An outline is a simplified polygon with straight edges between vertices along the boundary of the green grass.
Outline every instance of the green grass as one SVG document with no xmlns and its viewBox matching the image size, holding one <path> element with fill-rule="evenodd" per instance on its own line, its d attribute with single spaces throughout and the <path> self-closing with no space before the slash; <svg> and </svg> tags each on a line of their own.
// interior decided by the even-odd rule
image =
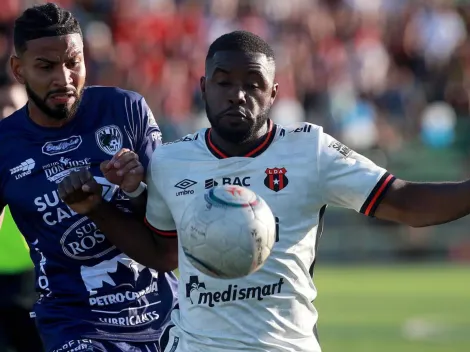
<svg viewBox="0 0 470 352">
<path fill-rule="evenodd" d="M 5 273 L 11 273 L 20 272 L 33 266 L 29 254 L 29 250 L 25 241 L 16 226 L 12 218 L 8 208 L 5 208 L 5 217 L 0 230 L 0 272 Z"/>
<path fill-rule="evenodd" d="M 341 266 L 335 267 L 318 265 L 315 274 L 315 281 L 319 294 L 315 303 L 320 315 L 318 325 L 321 343 L 324 352 L 422 352 L 457 352 L 470 351 L 470 266 L 465 267 L 440 265 L 370 267 L 347 267 Z"/>
</svg>

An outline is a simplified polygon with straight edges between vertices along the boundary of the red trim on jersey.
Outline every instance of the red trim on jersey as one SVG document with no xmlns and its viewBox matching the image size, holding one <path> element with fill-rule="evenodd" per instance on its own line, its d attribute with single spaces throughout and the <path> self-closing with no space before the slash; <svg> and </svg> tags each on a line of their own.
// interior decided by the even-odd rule
<svg viewBox="0 0 470 352">
<path fill-rule="evenodd" d="M 172 230 L 168 231 L 162 230 L 156 228 L 150 224 L 146 217 L 144 219 L 145 224 L 156 234 L 160 236 L 167 237 L 175 237 L 177 236 L 177 232 L 176 230 Z"/>
<path fill-rule="evenodd" d="M 227 158 L 229 157 L 225 154 L 212 143 L 211 138 L 211 133 L 212 129 L 209 129 L 207 135 L 206 141 L 209 149 L 215 156 L 222 159 Z"/>
<path fill-rule="evenodd" d="M 368 216 L 374 216 L 376 210 L 386 192 L 395 179 L 393 175 L 387 172 L 381 177 L 381 178 L 374 188 L 365 202 L 361 208 L 360 212 Z"/>
<path fill-rule="evenodd" d="M 276 125 L 271 121 L 273 120 L 268 120 L 269 125 L 268 127 L 268 131 L 262 143 L 252 150 L 244 155 L 242 157 L 255 157 L 263 153 L 269 146 L 274 139 L 276 130 Z M 206 144 L 210 152 L 215 156 L 220 159 L 229 158 L 230 156 L 225 152 L 218 148 L 212 141 L 211 135 L 212 129 L 208 129 L 206 133 Z"/>
</svg>

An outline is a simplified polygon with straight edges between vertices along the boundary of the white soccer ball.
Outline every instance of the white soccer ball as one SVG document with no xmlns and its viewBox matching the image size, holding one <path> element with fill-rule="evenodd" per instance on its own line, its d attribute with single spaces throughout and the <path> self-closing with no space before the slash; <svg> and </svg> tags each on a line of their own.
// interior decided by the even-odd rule
<svg viewBox="0 0 470 352">
<path fill-rule="evenodd" d="M 276 228 L 275 219 L 269 207 L 264 200 L 252 191 L 245 187 L 224 185 L 215 187 L 194 198 L 185 211 L 178 232 L 178 238 L 187 257 L 193 266 L 206 275 L 219 278 L 227 279 L 243 277 L 258 270 L 263 265 L 270 254 L 276 239 Z"/>
</svg>

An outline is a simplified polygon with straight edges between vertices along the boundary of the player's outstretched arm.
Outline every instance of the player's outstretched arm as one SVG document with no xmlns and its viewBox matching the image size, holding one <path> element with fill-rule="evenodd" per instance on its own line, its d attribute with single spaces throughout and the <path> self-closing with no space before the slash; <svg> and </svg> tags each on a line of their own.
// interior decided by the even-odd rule
<svg viewBox="0 0 470 352">
<path fill-rule="evenodd" d="M 317 142 L 316 146 L 318 153 L 314 153 L 318 172 L 318 182 L 314 184 L 322 198 L 322 203 L 356 210 L 368 216 L 373 216 L 380 219 L 402 223 L 414 227 L 422 227 L 440 224 L 452 221 L 470 214 L 470 180 L 458 182 L 428 183 L 420 183 L 410 182 L 396 178 L 388 172 L 365 157 L 355 152 L 318 128 Z"/>
<path fill-rule="evenodd" d="M 375 217 L 380 219 L 398 222 L 414 227 L 422 227 L 441 224 L 449 222 L 470 214 L 470 180 L 459 182 L 431 183 L 417 183 L 396 179 L 391 185 L 385 194 L 375 213 Z"/>
<path fill-rule="evenodd" d="M 172 271 L 177 268 L 178 264 L 177 249 L 177 238 L 168 238 L 155 236 L 145 223 L 131 214 L 124 213 L 108 202 L 101 202 L 98 206 L 92 209 L 87 215 L 116 247 L 133 259 L 143 265 L 162 272 Z"/>
<path fill-rule="evenodd" d="M 77 172 L 73 172 L 60 183 L 58 189 L 60 198 L 75 212 L 88 216 L 106 236 L 108 240 L 122 251 L 141 264 L 160 271 L 171 271 L 177 267 L 177 238 L 160 238 L 155 236 L 145 223 L 134 215 L 122 212 L 113 205 L 104 201 L 101 196 L 102 188 L 96 181 L 88 170 L 83 169 Z"/>
</svg>

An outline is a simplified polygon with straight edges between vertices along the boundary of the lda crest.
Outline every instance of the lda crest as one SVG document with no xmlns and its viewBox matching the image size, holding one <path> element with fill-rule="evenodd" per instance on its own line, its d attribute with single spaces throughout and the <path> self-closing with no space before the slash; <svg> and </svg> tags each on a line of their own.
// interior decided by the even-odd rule
<svg viewBox="0 0 470 352">
<path fill-rule="evenodd" d="M 265 170 L 266 176 L 264 180 L 264 182 L 265 186 L 272 190 L 276 192 L 278 192 L 283 189 L 288 185 L 289 181 L 287 177 L 286 176 L 287 171 L 284 167 L 282 168 L 268 168 Z"/>
<path fill-rule="evenodd" d="M 122 133 L 118 127 L 114 125 L 109 125 L 103 127 L 99 129 L 95 132 L 95 136 L 97 144 L 101 150 L 107 154 L 112 156 L 118 152 L 122 148 L 123 144 L 123 137 Z"/>
</svg>

